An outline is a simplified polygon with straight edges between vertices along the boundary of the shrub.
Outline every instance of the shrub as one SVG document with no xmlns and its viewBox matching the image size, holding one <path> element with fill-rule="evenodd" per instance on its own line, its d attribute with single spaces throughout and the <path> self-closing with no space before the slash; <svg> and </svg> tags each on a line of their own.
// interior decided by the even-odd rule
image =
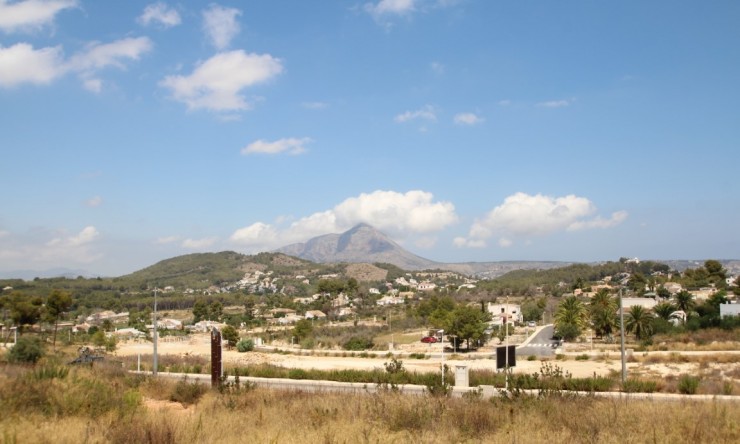
<svg viewBox="0 0 740 444">
<path fill-rule="evenodd" d="M 195 382 L 188 382 L 187 378 L 177 382 L 171 395 L 170 396 L 170 401 L 179 402 L 183 404 L 192 404 L 198 401 L 207 390 L 205 386 Z"/>
<path fill-rule="evenodd" d="M 679 378 L 678 385 L 678 391 L 683 394 L 696 394 L 700 381 L 699 377 L 688 375 L 683 375 Z"/>
<path fill-rule="evenodd" d="M 241 353 L 252 351 L 254 348 L 254 344 L 253 340 L 249 339 L 240 339 L 236 344 L 237 351 Z"/>
<path fill-rule="evenodd" d="M 589 360 L 589 355 L 585 354 L 580 354 L 582 355 L 577 355 L 575 358 L 575 360 L 580 361 L 585 361 Z"/>
<path fill-rule="evenodd" d="M 22 337 L 17 340 L 16 344 L 12 347 L 8 353 L 8 361 L 12 363 L 22 363 L 35 364 L 43 356 L 44 352 L 43 345 L 39 339 L 34 337 Z"/>
<path fill-rule="evenodd" d="M 643 380 L 635 378 L 628 378 L 623 385 L 622 390 L 627 393 L 652 393 L 658 391 L 658 385 L 656 381 L 647 380 Z"/>
<path fill-rule="evenodd" d="M 372 339 L 364 337 L 352 336 L 348 341 L 344 343 L 343 348 L 347 350 L 360 351 L 368 349 L 373 347 L 373 343 Z"/>
</svg>

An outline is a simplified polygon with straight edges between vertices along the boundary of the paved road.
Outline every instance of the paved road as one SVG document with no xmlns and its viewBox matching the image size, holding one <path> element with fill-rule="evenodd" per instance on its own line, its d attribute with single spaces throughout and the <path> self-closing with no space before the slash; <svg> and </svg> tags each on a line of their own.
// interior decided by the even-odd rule
<svg viewBox="0 0 740 444">
<path fill-rule="evenodd" d="M 553 325 L 547 325 L 530 338 L 528 338 L 526 342 L 517 348 L 516 352 L 518 356 L 527 356 L 532 355 L 540 357 L 544 357 L 553 356 L 558 345 L 558 341 L 552 340 L 554 329 Z"/>
</svg>

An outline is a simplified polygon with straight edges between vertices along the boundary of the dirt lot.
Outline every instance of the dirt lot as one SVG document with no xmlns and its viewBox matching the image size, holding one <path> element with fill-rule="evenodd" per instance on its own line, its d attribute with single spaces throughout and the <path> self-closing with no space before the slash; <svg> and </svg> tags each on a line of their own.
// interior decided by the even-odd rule
<svg viewBox="0 0 740 444">
<path fill-rule="evenodd" d="M 234 350 L 224 350 L 223 357 L 225 362 L 241 365 L 251 365 L 267 363 L 288 368 L 315 369 L 363 369 L 382 368 L 388 358 L 383 355 L 373 358 L 330 356 L 302 356 L 295 354 L 266 353 L 260 352 L 239 353 Z M 679 362 L 655 363 L 645 359 L 647 355 L 635 352 L 635 358 L 628 362 L 628 373 L 661 377 L 670 375 L 710 373 L 733 374 L 735 380 L 739 379 L 736 374 L 737 360 L 733 362 L 714 363 L 709 359 L 702 362 Z M 575 377 L 586 377 L 594 375 L 608 375 L 612 372 L 619 372 L 621 368 L 620 353 L 615 351 L 603 352 L 593 351 L 589 360 L 575 360 L 575 353 L 569 354 L 565 359 L 557 361 L 557 365 Z M 158 344 L 158 353 L 162 355 L 191 356 L 201 356 L 206 358 L 210 357 L 210 336 L 206 334 L 192 336 L 184 341 L 169 341 L 164 337 Z M 432 372 L 439 371 L 441 360 L 436 356 L 428 359 L 416 359 L 402 358 L 404 365 L 409 371 L 424 372 Z M 461 354 L 451 355 L 447 354 L 444 361 L 449 365 L 464 364 L 473 369 L 487 368 L 494 369 L 496 364 L 493 359 L 467 359 Z M 152 343 L 148 342 L 122 342 L 115 353 L 120 356 L 150 355 L 152 351 Z M 400 345 L 398 352 L 439 353 L 440 345 L 414 344 Z M 518 359 L 514 373 L 532 373 L 540 369 L 541 362 L 537 360 Z M 740 355 L 740 351 L 716 353 L 725 355 L 730 354 Z M 651 351 L 650 356 L 660 353 Z"/>
</svg>

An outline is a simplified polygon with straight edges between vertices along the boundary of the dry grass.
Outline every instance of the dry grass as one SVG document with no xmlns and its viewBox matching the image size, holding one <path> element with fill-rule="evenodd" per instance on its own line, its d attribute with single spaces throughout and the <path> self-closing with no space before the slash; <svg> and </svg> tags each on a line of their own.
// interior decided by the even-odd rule
<svg viewBox="0 0 740 444">
<path fill-rule="evenodd" d="M 41 414 L 0 418 L 0 431 L 5 441 L 70 443 L 74 442 L 151 443 L 231 442 L 280 443 L 356 443 L 417 442 L 422 443 L 477 442 L 556 442 L 589 443 L 655 442 L 664 443 L 689 442 L 736 442 L 740 441 L 739 405 L 735 403 L 699 402 L 664 403 L 606 400 L 590 398 L 526 398 L 514 400 L 477 400 L 409 397 L 395 394 L 369 395 L 343 395 L 251 390 L 238 395 L 238 404 L 225 404 L 225 395 L 209 392 L 189 414 L 176 414 L 160 409 L 153 410 L 141 409 L 124 420 L 115 414 L 93 419 L 82 417 L 48 417 Z"/>
<path fill-rule="evenodd" d="M 242 442 L 269 443 L 382 443 L 521 442 L 615 443 L 651 441 L 661 443 L 690 442 L 740 442 L 740 403 L 688 401 L 681 402 L 625 401 L 555 395 L 542 398 L 521 397 L 516 399 L 469 397 L 464 399 L 404 396 L 392 392 L 369 395 L 314 394 L 296 391 L 273 391 L 244 385 L 194 394 L 188 387 L 189 382 L 133 377 L 113 367 L 75 368 L 68 372 L 38 372 L 28 368 L 5 366 L 0 371 L 0 392 L 4 409 L 0 421 L 0 436 L 4 442 L 65 443 L 219 443 Z M 187 394 L 187 405 L 171 402 Z"/>
</svg>

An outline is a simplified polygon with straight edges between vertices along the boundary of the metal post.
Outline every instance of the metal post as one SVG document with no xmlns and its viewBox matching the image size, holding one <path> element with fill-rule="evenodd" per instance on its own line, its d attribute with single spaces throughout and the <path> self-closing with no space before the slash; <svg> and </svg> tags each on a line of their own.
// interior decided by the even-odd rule
<svg viewBox="0 0 740 444">
<path fill-rule="evenodd" d="M 445 381 L 445 376 L 444 355 L 444 330 L 441 330 L 442 333 L 441 338 L 441 342 L 440 342 L 442 346 L 441 351 L 441 377 L 442 387 L 444 387 Z"/>
<path fill-rule="evenodd" d="M 157 288 L 155 285 L 154 292 L 154 300 L 153 323 L 153 368 L 152 372 L 153 376 L 157 376 L 158 368 L 158 351 L 157 353 L 158 338 L 157 303 Z"/>
<path fill-rule="evenodd" d="M 626 381 L 627 373 L 625 357 L 625 344 L 624 321 L 624 313 L 622 297 L 622 290 L 620 287 L 619 292 L 620 321 L 621 348 L 621 378 L 623 387 Z"/>
</svg>

